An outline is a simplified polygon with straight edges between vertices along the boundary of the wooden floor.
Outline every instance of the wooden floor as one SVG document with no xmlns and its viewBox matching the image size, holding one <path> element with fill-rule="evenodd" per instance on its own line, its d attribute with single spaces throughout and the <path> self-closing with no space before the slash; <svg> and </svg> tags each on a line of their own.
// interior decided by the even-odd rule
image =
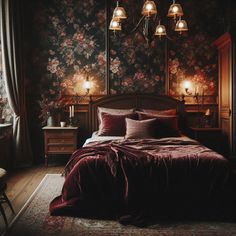
<svg viewBox="0 0 236 236">
<path fill-rule="evenodd" d="M 17 214 L 26 202 L 31 195 L 42 180 L 45 175 L 49 173 L 49 174 L 58 173 L 62 173 L 64 165 L 58 166 L 52 166 L 46 167 L 43 165 L 39 165 L 41 166 L 30 167 L 32 168 L 23 169 L 12 171 L 8 174 L 7 183 L 8 187 L 6 193 L 12 204 L 16 214 Z M 9 224 L 10 223 L 14 217 L 14 215 L 6 204 L 4 204 L 5 211 L 8 219 Z M 5 228 L 5 224 L 2 218 L 1 213 L 0 215 L 0 233 Z"/>
</svg>

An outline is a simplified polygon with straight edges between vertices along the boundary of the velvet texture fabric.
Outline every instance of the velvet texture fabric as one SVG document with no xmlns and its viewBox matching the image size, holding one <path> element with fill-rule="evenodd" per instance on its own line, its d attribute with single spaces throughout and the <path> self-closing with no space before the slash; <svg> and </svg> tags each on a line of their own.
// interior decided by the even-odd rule
<svg viewBox="0 0 236 236">
<path fill-rule="evenodd" d="M 114 115 L 107 113 L 103 113 L 102 111 L 101 116 L 101 122 L 98 133 L 99 136 L 125 136 L 126 132 L 126 125 L 125 120 L 126 118 L 137 119 L 137 114 L 135 113 L 133 113 L 125 115 Z"/>
<path fill-rule="evenodd" d="M 154 127 L 153 128 L 155 131 L 155 136 L 156 138 L 171 137 L 177 137 L 181 135 L 180 132 L 178 124 L 178 118 L 177 116 L 163 115 L 155 115 L 147 113 L 138 112 L 139 119 L 141 120 L 145 120 L 154 118 L 156 119 L 156 123 Z"/>
<path fill-rule="evenodd" d="M 153 128 L 155 127 L 156 119 L 142 120 L 143 121 L 128 119 L 130 118 L 126 118 L 126 133 L 125 137 L 126 139 L 149 138 L 154 138 L 155 133 Z"/>
<path fill-rule="evenodd" d="M 98 114 L 98 118 L 99 124 L 100 124 L 102 120 L 101 113 L 106 113 L 114 115 L 128 115 L 133 114 L 135 110 L 134 108 L 128 109 L 118 109 L 110 108 L 102 107 L 98 107 L 97 110 Z"/>
<path fill-rule="evenodd" d="M 6 87 L 7 97 L 11 108 L 13 112 L 13 138 L 14 160 L 14 164 L 18 167 L 23 166 L 27 166 L 32 164 L 32 154 L 29 136 L 28 131 L 28 125 L 26 107 L 26 84 L 25 77 L 23 72 L 22 55 L 23 55 L 22 48 L 22 42 L 24 42 L 22 35 L 22 24 L 23 26 L 22 17 L 20 14 L 22 5 L 21 6 L 21 1 L 7 0 L 1 0 L 0 5 L 1 38 L 3 70 L 3 77 L 5 81 Z"/>
<path fill-rule="evenodd" d="M 231 181 L 231 174 L 228 161 L 220 155 L 194 141 L 186 141 L 175 138 L 169 139 L 151 140 L 124 140 L 119 142 L 111 141 L 93 143 L 75 152 L 69 161 L 65 168 L 65 181 L 61 195 L 55 198 L 50 204 L 49 208 L 51 215 L 63 215 L 97 217 L 112 217 L 117 219 L 124 224 L 133 224 L 141 226 L 151 219 L 180 219 L 183 217 L 189 219 L 201 217 L 233 217 L 235 210 L 234 185 Z"/>
</svg>

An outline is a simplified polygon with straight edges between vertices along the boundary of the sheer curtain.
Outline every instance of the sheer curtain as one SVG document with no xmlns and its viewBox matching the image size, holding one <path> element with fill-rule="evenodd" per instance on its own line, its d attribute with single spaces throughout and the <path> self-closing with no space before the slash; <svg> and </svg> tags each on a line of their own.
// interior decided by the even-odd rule
<svg viewBox="0 0 236 236">
<path fill-rule="evenodd" d="M 0 0 L 1 43 L 2 51 L 2 58 L 3 76 L 5 81 L 7 94 L 10 106 L 14 112 L 13 119 L 13 144 L 14 158 L 13 162 L 16 167 L 25 166 L 32 164 L 32 154 L 29 137 L 27 120 L 26 103 L 25 79 L 23 67 L 23 61 L 22 54 L 23 56 L 22 46 L 23 42 L 22 33 L 22 26 L 23 28 L 21 13 L 21 5 L 23 1 L 15 0 Z"/>
</svg>

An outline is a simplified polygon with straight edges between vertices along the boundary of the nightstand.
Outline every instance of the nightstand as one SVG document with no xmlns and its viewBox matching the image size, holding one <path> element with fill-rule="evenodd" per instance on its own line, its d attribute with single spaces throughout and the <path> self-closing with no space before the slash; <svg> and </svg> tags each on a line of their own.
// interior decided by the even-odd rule
<svg viewBox="0 0 236 236">
<path fill-rule="evenodd" d="M 223 146 L 223 137 L 221 128 L 204 128 L 190 127 L 190 137 L 198 141 L 205 146 L 213 150 L 222 154 L 223 154 L 225 150 Z"/>
<path fill-rule="evenodd" d="M 77 148 L 77 139 L 78 127 L 49 127 L 47 126 L 42 128 L 44 132 L 44 139 L 45 159 L 45 165 L 48 166 L 48 156 L 52 154 L 61 155 L 68 154 L 72 154 Z"/>
</svg>

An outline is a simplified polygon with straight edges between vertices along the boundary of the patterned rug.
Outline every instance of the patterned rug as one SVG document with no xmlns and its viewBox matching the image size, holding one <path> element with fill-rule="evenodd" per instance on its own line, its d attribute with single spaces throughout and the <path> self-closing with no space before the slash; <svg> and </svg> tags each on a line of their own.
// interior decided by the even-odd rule
<svg viewBox="0 0 236 236">
<path fill-rule="evenodd" d="M 56 196 L 60 194 L 61 189 L 64 179 L 60 175 L 54 174 L 47 174 L 30 198 L 11 224 L 8 231 L 4 233 L 4 235 L 11 236 L 15 235 L 30 236 L 63 236 L 115 236 L 119 235 L 132 236 L 138 236 L 142 235 L 149 236 L 223 236 L 236 236 L 236 223 L 206 222 L 186 222 L 164 223 L 157 224 L 150 226 L 147 228 L 138 228 L 134 226 L 124 226 L 115 221 L 100 220 L 77 218 L 70 217 L 50 216 L 48 210 L 48 206 L 51 200 Z"/>
</svg>

